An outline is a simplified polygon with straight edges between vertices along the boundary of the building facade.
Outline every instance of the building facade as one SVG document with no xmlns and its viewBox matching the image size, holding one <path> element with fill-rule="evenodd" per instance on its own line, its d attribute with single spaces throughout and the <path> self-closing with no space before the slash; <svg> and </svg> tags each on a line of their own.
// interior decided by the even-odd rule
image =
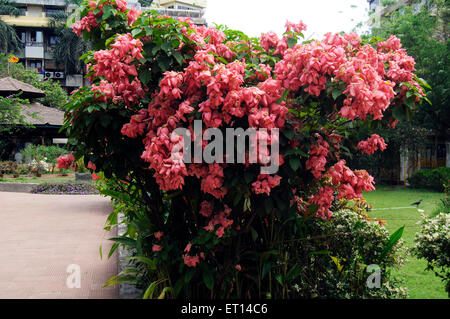
<svg viewBox="0 0 450 319">
<path fill-rule="evenodd" d="M 17 0 L 12 2 L 21 9 L 21 14 L 17 17 L 5 15 L 0 16 L 1 20 L 15 28 L 20 39 L 23 44 L 23 51 L 17 55 L 26 68 L 35 69 L 41 74 L 42 79 L 50 78 L 59 82 L 61 86 L 70 91 L 83 85 L 87 85 L 81 74 L 66 74 L 63 67 L 55 63 L 52 51 L 58 40 L 54 30 L 50 25 L 51 18 L 56 14 L 65 12 L 69 13 L 76 9 L 76 5 L 67 5 L 66 0 Z M 136 0 L 128 0 L 128 7 L 135 7 L 143 11 L 148 10 L 155 10 L 161 14 L 176 17 L 191 17 L 194 23 L 199 24 L 206 24 L 204 17 L 204 9 L 206 6 L 206 0 L 155 0 L 150 7 L 141 7 L 140 3 Z"/>
</svg>

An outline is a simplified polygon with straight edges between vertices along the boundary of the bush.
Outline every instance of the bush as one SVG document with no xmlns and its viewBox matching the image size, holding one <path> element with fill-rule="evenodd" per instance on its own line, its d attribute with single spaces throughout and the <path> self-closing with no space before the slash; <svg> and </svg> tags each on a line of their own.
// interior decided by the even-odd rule
<svg viewBox="0 0 450 319">
<path fill-rule="evenodd" d="M 98 191 L 92 183 L 80 182 L 65 182 L 63 183 L 43 183 L 36 186 L 32 189 L 32 193 L 51 194 L 64 194 L 81 195 L 94 194 L 98 194 Z"/>
<path fill-rule="evenodd" d="M 297 292 L 299 297 L 356 298 L 403 298 L 407 296 L 406 289 L 400 286 L 401 281 L 391 275 L 391 269 L 401 267 L 406 251 L 402 240 L 396 241 L 392 249 L 386 254 L 386 248 L 390 242 L 396 240 L 379 221 L 373 220 L 357 212 L 347 209 L 335 211 L 330 222 L 316 219 L 310 220 L 307 224 L 307 234 L 308 240 L 300 242 L 296 246 L 299 254 L 297 263 L 305 265 L 292 286 Z M 369 288 L 366 282 L 371 272 L 366 268 L 370 265 L 380 268 L 381 281 L 379 288 Z"/>
<path fill-rule="evenodd" d="M 73 23 L 74 32 L 91 41 L 96 50 L 84 55 L 91 87 L 83 87 L 73 93 L 66 107 L 65 127 L 68 134 L 68 145 L 76 159 L 83 158 L 104 180 L 98 183 L 102 193 L 116 199 L 117 208 L 108 219 L 111 228 L 119 212 L 124 213 L 127 232 L 114 240 L 116 244 L 134 247 L 140 267 L 135 280 L 148 285 L 144 297 L 215 298 L 288 298 L 302 295 L 292 288 L 303 268 L 310 269 L 310 257 L 299 255 L 299 243 L 308 239 L 310 221 L 329 221 L 338 210 L 337 201 L 361 198 L 363 191 L 374 191 L 373 178 L 364 170 L 351 170 L 340 155 L 359 151 L 369 154 L 386 147 L 384 140 L 374 133 L 365 141 L 350 141 L 348 131 L 364 127 L 386 127 L 395 125 L 398 118 L 408 118 L 424 95 L 420 80 L 413 72 L 414 61 L 401 48 L 400 41 L 394 36 L 383 42 L 361 40 L 356 34 L 327 34 L 321 41 L 304 41 L 302 32 L 307 27 L 302 23 L 288 23 L 282 38 L 269 32 L 256 39 L 222 26 L 217 28 L 199 27 L 188 20 L 159 16 L 154 12 L 140 13 L 134 9 L 127 10 L 122 0 L 100 0 L 95 8 L 85 0 L 80 6 L 80 20 Z M 234 132 L 234 139 L 251 133 L 255 138 L 250 138 L 251 150 L 234 144 L 226 155 L 219 151 L 227 143 L 219 137 Z M 344 254 L 342 258 L 355 258 L 355 269 L 362 269 L 370 257 Z M 192 159 L 182 142 L 194 142 L 194 153 L 203 152 L 204 157 Z M 324 296 L 346 296 L 327 287 L 318 291 Z M 369 296 L 359 284 L 354 292 L 348 292 L 349 296 Z M 130 279 L 129 273 L 121 273 L 111 284 Z M 343 264 L 337 256 L 327 256 L 327 263 Z M 214 143 L 207 143 L 203 130 L 214 135 Z M 393 248 L 388 245 L 379 262 L 383 262 Z M 315 269 L 303 277 L 315 278 Z M 275 170 L 267 172 L 267 159 Z M 314 256 L 322 253 L 314 248 L 309 251 Z"/>
<path fill-rule="evenodd" d="M 415 241 L 416 243 L 415 252 L 418 257 L 427 260 L 427 270 L 432 270 L 436 275 L 442 279 L 446 285 L 446 290 L 450 298 L 450 219 L 450 215 L 446 213 L 440 213 L 439 215 L 433 218 L 426 218 L 423 215 L 420 232 L 416 233 Z"/>
<path fill-rule="evenodd" d="M 4 162 L 0 162 L 0 174 L 14 174 L 17 172 L 19 164 L 13 161 L 2 161 Z"/>
<path fill-rule="evenodd" d="M 56 166 L 57 162 L 57 158 L 62 155 L 69 153 L 64 149 L 56 146 L 32 145 L 28 145 L 25 149 L 21 151 L 24 158 L 28 158 L 31 162 L 30 165 L 34 171 L 38 172 L 43 171 L 53 171 Z"/>
<path fill-rule="evenodd" d="M 418 171 L 408 178 L 408 182 L 412 188 L 421 188 L 433 190 L 441 192 L 445 191 L 444 190 L 444 184 L 448 184 L 450 180 L 450 167 L 440 167 L 433 169 L 422 169 Z"/>
</svg>

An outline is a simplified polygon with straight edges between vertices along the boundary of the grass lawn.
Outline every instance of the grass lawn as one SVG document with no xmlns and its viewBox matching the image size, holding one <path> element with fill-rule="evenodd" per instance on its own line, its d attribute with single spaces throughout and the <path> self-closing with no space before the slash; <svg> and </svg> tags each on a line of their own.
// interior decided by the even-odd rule
<svg viewBox="0 0 450 319">
<path fill-rule="evenodd" d="M 45 183 L 59 183 L 71 181 L 75 181 L 75 179 L 74 174 L 70 174 L 67 176 L 59 176 L 55 174 L 44 174 L 40 177 L 32 176 L 25 176 L 23 175 L 16 178 L 10 177 L 6 177 L 0 178 L 0 182 L 19 183 L 34 183 L 38 184 Z"/>
<path fill-rule="evenodd" d="M 444 195 L 441 193 L 424 190 L 409 189 L 404 187 L 392 186 L 378 186 L 376 191 L 363 194 L 364 196 L 374 209 L 368 214 L 372 217 L 376 217 L 386 220 L 386 227 L 392 233 L 405 224 L 403 238 L 408 249 L 414 246 L 414 239 L 415 233 L 419 231 L 419 227 L 416 223 L 421 219 L 421 215 L 416 208 L 409 208 L 386 210 L 376 210 L 380 208 L 405 207 L 412 207 L 411 203 L 424 199 L 418 208 L 425 210 L 424 215 L 430 215 L 438 204 L 440 200 Z M 425 271 L 426 262 L 409 255 L 404 265 L 398 272 L 405 277 L 409 294 L 409 298 L 448 298 L 443 282 L 430 271 Z"/>
</svg>

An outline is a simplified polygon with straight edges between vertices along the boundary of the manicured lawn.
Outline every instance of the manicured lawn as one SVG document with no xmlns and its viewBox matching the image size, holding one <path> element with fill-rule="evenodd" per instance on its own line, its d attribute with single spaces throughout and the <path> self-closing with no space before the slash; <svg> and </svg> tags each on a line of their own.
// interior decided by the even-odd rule
<svg viewBox="0 0 450 319">
<path fill-rule="evenodd" d="M 75 181 L 75 178 L 73 174 L 71 174 L 67 176 L 59 176 L 55 174 L 45 174 L 40 177 L 32 176 L 27 176 L 23 175 L 16 178 L 15 178 L 8 176 L 3 177 L 5 178 L 0 178 L 0 182 L 19 183 L 34 183 L 38 184 L 45 183 L 57 183 L 61 182 Z"/>
<path fill-rule="evenodd" d="M 418 208 L 425 210 L 424 214 L 430 215 L 438 204 L 440 200 L 444 195 L 440 193 L 423 190 L 409 189 L 404 187 L 392 186 L 378 186 L 376 191 L 364 194 L 364 196 L 374 209 L 368 214 L 372 217 L 382 218 L 387 222 L 386 227 L 392 233 L 405 224 L 403 236 L 406 245 L 409 249 L 414 246 L 414 239 L 415 233 L 419 231 L 419 225 L 416 224 L 421 218 L 421 213 L 415 208 L 409 208 L 386 210 L 376 210 L 380 208 L 405 207 L 412 207 L 411 203 L 424 199 Z M 407 260 L 402 268 L 398 272 L 405 277 L 409 294 L 409 298 L 448 298 L 444 288 L 443 282 L 430 271 L 425 271 L 426 263 L 424 260 L 420 260 L 408 254 Z"/>
</svg>

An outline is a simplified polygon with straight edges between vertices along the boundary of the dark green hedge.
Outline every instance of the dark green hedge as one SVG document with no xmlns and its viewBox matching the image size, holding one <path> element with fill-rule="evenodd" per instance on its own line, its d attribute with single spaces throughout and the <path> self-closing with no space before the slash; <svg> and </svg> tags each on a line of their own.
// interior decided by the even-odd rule
<svg viewBox="0 0 450 319">
<path fill-rule="evenodd" d="M 444 190 L 444 184 L 448 184 L 450 181 L 450 167 L 440 167 L 433 169 L 422 169 L 412 175 L 408 178 L 408 182 L 412 188 L 421 188 L 433 190 L 443 192 Z"/>
</svg>

